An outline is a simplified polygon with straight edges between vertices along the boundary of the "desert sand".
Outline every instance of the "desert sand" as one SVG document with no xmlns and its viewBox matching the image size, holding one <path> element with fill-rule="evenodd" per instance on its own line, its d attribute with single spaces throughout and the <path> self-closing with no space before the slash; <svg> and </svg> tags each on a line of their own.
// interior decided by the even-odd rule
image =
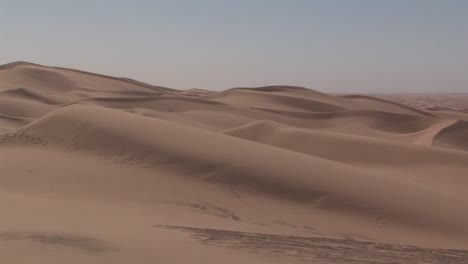
<svg viewBox="0 0 468 264">
<path fill-rule="evenodd" d="M 253 88 L 235 88 L 219 92 L 196 89 L 183 91 L 150 85 L 133 80 L 23 62 L 0 65 L 0 206 L 2 213 L 0 224 L 0 258 L 3 263 L 354 263 L 468 263 L 468 96 L 407 96 L 331 95 L 300 87 L 276 86 Z"/>
</svg>

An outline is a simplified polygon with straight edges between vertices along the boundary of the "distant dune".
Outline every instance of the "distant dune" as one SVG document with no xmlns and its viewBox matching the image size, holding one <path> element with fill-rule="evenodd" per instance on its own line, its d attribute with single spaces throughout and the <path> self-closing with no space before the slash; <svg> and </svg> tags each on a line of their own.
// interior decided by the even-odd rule
<svg viewBox="0 0 468 264">
<path fill-rule="evenodd" d="M 182 91 L 156 86 L 125 78 L 119 78 L 69 69 L 17 62 L 0 66 L 0 203 L 3 211 L 0 227 L 0 254 L 7 263 L 468 263 L 468 98 L 453 103 L 450 96 L 424 95 L 424 99 L 400 95 L 380 96 L 357 95 L 335 96 L 300 87 L 274 86 L 251 88 L 235 88 L 219 92 L 197 89 Z"/>
</svg>

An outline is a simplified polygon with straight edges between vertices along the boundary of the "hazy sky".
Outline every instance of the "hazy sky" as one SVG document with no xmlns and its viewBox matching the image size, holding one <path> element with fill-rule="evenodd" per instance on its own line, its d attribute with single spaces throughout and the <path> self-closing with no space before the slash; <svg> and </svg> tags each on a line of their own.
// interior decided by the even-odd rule
<svg viewBox="0 0 468 264">
<path fill-rule="evenodd" d="M 298 85 L 329 92 L 468 92 L 468 0 L 267 0 L 139 0 L 0 0 L 0 64 L 21 60 L 50 65 L 70 67 L 96 72 L 133 78 L 154 84 L 176 88 L 195 88 L 222 89 L 233 87 L 278 84 Z"/>
</svg>

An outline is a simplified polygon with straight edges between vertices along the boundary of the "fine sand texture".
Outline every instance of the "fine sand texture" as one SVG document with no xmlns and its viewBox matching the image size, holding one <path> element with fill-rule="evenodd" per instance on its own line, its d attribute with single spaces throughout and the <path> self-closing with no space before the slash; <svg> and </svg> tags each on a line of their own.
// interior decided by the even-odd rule
<svg viewBox="0 0 468 264">
<path fill-rule="evenodd" d="M 0 224 L 0 258 L 3 263 L 113 263 L 382 263 L 446 263 L 461 264 L 468 262 L 468 95 L 383 95 L 378 97 L 367 95 L 331 95 L 300 87 L 274 86 L 251 88 L 235 88 L 218 92 L 196 89 L 181 91 L 147 84 L 126 78 L 119 78 L 69 69 L 18 62 L 0 66 L 0 206 L 2 213 Z"/>
</svg>

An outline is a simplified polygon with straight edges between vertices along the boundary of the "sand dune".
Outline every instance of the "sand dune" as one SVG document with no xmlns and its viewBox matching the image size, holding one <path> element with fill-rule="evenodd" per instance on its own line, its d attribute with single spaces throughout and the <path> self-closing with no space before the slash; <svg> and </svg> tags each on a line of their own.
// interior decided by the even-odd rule
<svg viewBox="0 0 468 264">
<path fill-rule="evenodd" d="M 459 150 L 468 151 L 468 121 L 457 121 L 456 123 L 441 130 L 434 138 L 434 145 L 444 147 L 454 148 Z"/>
<path fill-rule="evenodd" d="M 0 255 L 11 263 L 141 263 L 372 263 L 466 263 L 468 259 L 468 194 L 468 145 L 466 113 L 452 108 L 452 115 L 424 107 L 365 96 L 333 96 L 301 87 L 273 86 L 254 88 L 236 88 L 219 92 L 196 89 L 181 91 L 155 86 L 124 78 L 119 78 L 69 69 L 20 62 L 0 66 L 0 197 L 4 213 L 0 227 Z"/>
</svg>

